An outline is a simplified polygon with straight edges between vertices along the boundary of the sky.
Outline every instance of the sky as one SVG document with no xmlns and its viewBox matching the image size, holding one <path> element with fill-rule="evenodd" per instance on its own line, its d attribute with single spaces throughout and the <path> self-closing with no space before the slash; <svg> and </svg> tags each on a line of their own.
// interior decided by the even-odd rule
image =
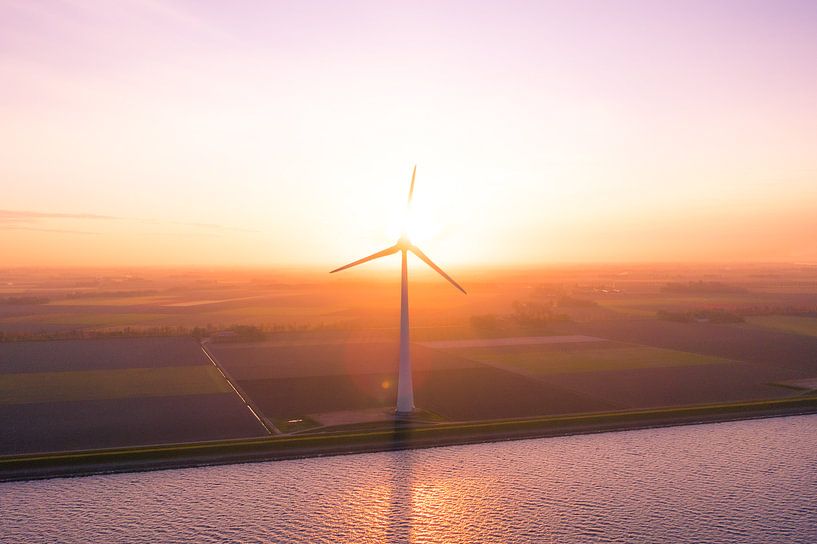
<svg viewBox="0 0 817 544">
<path fill-rule="evenodd" d="M 409 228 L 414 240 L 439 264 L 456 266 L 522 266 L 590 262 L 817 262 L 817 2 L 631 2 L 273 2 L 0 0 L 0 266 L 310 266 L 330 269 L 390 245 L 399 234 L 412 167 L 417 164 L 416 190 Z M 399 267 L 395 257 L 377 266 Z"/>
</svg>

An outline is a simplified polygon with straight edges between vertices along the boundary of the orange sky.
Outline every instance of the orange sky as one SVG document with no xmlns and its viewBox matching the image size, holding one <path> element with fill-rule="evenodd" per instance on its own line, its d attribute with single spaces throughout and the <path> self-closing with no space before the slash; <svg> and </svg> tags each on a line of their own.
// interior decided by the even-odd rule
<svg viewBox="0 0 817 544">
<path fill-rule="evenodd" d="M 429 255 L 442 265 L 517 264 L 620 261 L 817 261 L 817 32 L 817 10 L 809 3 L 690 2 L 674 8 L 633 1 L 624 10 L 603 2 L 590 9 L 538 2 L 413 4 L 402 11 L 379 4 L 308 4 L 312 8 L 247 2 L 226 10 L 220 4 L 131 0 L 127 2 L 5 3 L 0 6 L 0 229 L 4 265 L 119 265 L 336 266 L 386 246 L 396 237 L 412 165 L 418 163 L 414 235 Z"/>
</svg>

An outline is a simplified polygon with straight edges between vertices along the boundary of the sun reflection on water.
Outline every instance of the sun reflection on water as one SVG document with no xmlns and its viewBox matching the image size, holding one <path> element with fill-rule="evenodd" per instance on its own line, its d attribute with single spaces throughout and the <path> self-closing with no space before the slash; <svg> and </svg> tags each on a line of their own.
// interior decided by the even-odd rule
<svg viewBox="0 0 817 544">
<path fill-rule="evenodd" d="M 4 542 L 181 542 L 430 543 L 501 542 L 505 543 L 560 542 L 816 542 L 817 533 L 817 416 L 797 417 L 558 438 L 191 469 L 2 484 L 0 530 Z M 410 431 L 395 429 L 396 441 Z"/>
</svg>

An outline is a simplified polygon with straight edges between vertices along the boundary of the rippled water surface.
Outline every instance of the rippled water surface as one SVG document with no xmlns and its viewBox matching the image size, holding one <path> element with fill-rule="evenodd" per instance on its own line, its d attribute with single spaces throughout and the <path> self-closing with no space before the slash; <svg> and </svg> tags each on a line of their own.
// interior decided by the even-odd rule
<svg viewBox="0 0 817 544">
<path fill-rule="evenodd" d="M 817 415 L 387 453 L 18 483 L 0 484 L 0 540 L 4 543 L 65 542 L 604 542 L 817 542 Z"/>
</svg>

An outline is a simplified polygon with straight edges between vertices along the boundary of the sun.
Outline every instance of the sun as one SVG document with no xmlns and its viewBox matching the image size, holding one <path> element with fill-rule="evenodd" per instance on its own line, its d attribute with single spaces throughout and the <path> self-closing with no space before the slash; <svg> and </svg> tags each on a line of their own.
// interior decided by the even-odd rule
<svg viewBox="0 0 817 544">
<path fill-rule="evenodd" d="M 440 232 L 439 224 L 428 210 L 420 206 L 411 206 L 405 215 L 404 223 L 405 227 L 405 231 L 411 241 L 418 244 L 430 243 Z"/>
<path fill-rule="evenodd" d="M 436 238 L 440 232 L 440 226 L 431 212 L 428 208 L 417 202 L 414 202 L 407 208 L 404 202 L 399 208 L 394 209 L 388 229 L 388 233 L 389 239 L 395 238 L 399 238 L 404 235 L 413 243 L 420 245 L 430 242 Z"/>
</svg>

